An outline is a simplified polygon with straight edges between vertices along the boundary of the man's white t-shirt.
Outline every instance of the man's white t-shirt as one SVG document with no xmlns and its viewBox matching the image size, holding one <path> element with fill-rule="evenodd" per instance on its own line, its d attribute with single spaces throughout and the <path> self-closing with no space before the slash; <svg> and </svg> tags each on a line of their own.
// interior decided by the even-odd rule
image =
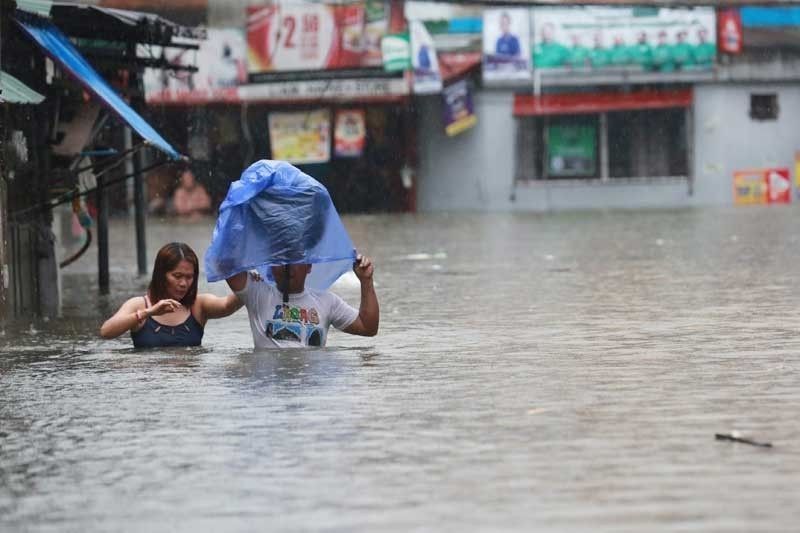
<svg viewBox="0 0 800 533">
<path fill-rule="evenodd" d="M 283 295 L 274 285 L 264 282 L 248 281 L 243 290 L 235 293 L 242 303 L 247 307 L 255 348 L 314 346 L 325 346 L 330 324 L 341 331 L 351 325 L 358 316 L 358 311 L 346 303 L 338 296 L 330 292 L 305 289 L 302 293 L 290 294 L 288 304 L 283 304 Z"/>
</svg>

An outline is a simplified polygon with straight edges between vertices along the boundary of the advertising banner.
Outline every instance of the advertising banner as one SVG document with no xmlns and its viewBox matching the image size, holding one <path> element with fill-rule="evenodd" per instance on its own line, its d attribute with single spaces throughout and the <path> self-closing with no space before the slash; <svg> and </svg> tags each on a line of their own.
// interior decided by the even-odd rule
<svg viewBox="0 0 800 533">
<path fill-rule="evenodd" d="M 248 81 L 245 62 L 245 41 L 244 32 L 240 29 L 207 29 L 207 40 L 199 41 L 199 50 L 139 46 L 138 56 L 164 57 L 170 63 L 197 67 L 197 72 L 184 72 L 145 68 L 143 81 L 146 101 L 150 103 L 178 103 L 233 102 L 238 101 L 237 86 Z"/>
<path fill-rule="evenodd" d="M 328 109 L 319 109 L 299 112 L 273 112 L 269 114 L 269 133 L 272 159 L 286 161 L 297 164 L 312 163 L 323 163 L 330 160 L 330 114 Z"/>
<path fill-rule="evenodd" d="M 719 47 L 721 52 L 729 54 L 741 54 L 743 46 L 743 36 L 742 21 L 740 11 L 736 8 L 729 8 L 727 9 L 722 9 L 718 11 L 719 38 Z"/>
<path fill-rule="evenodd" d="M 327 5 L 309 1 L 298 0 L 289 3 L 277 2 L 264 6 L 251 6 L 247 8 L 247 61 L 249 73 L 336 69 L 360 66 L 364 52 L 363 43 L 365 4 Z"/>
<path fill-rule="evenodd" d="M 360 157 L 363 152 L 366 140 L 366 129 L 365 114 L 364 110 L 337 110 L 336 114 L 334 134 L 334 154 L 338 157 Z"/>
<path fill-rule="evenodd" d="M 526 9 L 485 9 L 483 13 L 483 80 L 488 81 L 504 81 L 519 80 L 526 81 L 531 79 L 530 48 L 530 11 Z"/>
<path fill-rule="evenodd" d="M 361 66 L 382 66 L 382 57 L 381 42 L 383 38 L 388 32 L 389 18 L 390 8 L 388 0 L 366 0 L 365 9 L 364 46 L 364 53 Z"/>
<path fill-rule="evenodd" d="M 442 80 L 435 48 L 431 37 L 422 21 L 416 20 L 409 22 L 411 37 L 411 56 L 413 71 L 413 92 L 419 94 L 430 94 L 442 92 Z"/>
<path fill-rule="evenodd" d="M 791 202 L 791 183 L 790 172 L 788 168 L 767 168 L 741 171 L 734 172 L 734 205 L 786 204 Z"/>
<path fill-rule="evenodd" d="M 445 131 L 448 136 L 454 136 L 474 126 L 477 122 L 477 118 L 475 114 L 471 94 L 467 80 L 461 80 L 444 88 L 443 92 L 444 108 L 444 115 Z"/>
<path fill-rule="evenodd" d="M 579 177 L 594 176 L 596 172 L 597 146 L 597 130 L 594 124 L 576 125 L 566 125 L 550 124 L 547 130 L 547 152 L 548 176 L 557 177 Z"/>
<path fill-rule="evenodd" d="M 677 70 L 707 70 L 713 67 L 716 56 L 716 30 L 714 9 L 706 7 L 689 8 L 627 7 L 580 7 L 558 8 L 533 8 L 534 42 L 533 69 L 567 69 L 600 70 L 611 68 L 653 72 L 673 72 Z"/>
<path fill-rule="evenodd" d="M 410 70 L 412 65 L 411 58 L 411 50 L 410 39 L 408 33 L 402 33 L 398 34 L 392 34 L 384 36 L 381 41 L 381 51 L 384 70 L 388 72 L 394 72 Z"/>
</svg>

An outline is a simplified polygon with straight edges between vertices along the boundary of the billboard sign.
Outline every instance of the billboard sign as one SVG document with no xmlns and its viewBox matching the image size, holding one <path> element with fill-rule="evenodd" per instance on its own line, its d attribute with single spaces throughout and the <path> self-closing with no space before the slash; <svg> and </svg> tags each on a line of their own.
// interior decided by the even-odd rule
<svg viewBox="0 0 800 533">
<path fill-rule="evenodd" d="M 651 72 L 700 71 L 712 69 L 716 56 L 716 22 L 714 9 L 706 7 L 686 8 L 600 7 L 574 7 L 558 8 L 542 7 L 533 9 L 534 42 L 533 69 L 566 69 L 599 70 L 616 69 Z"/>
<path fill-rule="evenodd" d="M 297 164 L 322 163 L 327 162 L 330 158 L 330 114 L 328 109 L 293 112 L 271 112 L 268 118 L 271 149 L 271 158 Z"/>
</svg>

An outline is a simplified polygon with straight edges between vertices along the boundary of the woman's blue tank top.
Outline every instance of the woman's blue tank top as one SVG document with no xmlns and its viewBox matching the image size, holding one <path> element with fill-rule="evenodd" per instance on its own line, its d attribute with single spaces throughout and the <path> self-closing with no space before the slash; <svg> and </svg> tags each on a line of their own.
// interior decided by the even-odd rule
<svg viewBox="0 0 800 533">
<path fill-rule="evenodd" d="M 136 331 L 131 331 L 131 337 L 135 348 L 170 347 L 177 347 L 200 346 L 204 332 L 204 328 L 194 317 L 191 311 L 189 316 L 183 323 L 173 326 L 160 324 L 151 317 L 147 318 L 143 327 Z"/>
</svg>

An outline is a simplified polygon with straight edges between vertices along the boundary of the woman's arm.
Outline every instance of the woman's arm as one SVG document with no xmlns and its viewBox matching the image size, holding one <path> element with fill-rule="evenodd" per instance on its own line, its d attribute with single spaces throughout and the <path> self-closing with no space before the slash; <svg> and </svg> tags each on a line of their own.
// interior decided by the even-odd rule
<svg viewBox="0 0 800 533">
<path fill-rule="evenodd" d="M 107 339 L 115 338 L 130 330 L 137 331 L 141 328 L 147 318 L 151 316 L 156 316 L 173 311 L 181 307 L 180 303 L 171 299 L 162 300 L 150 307 L 146 307 L 143 297 L 134 297 L 125 302 L 113 316 L 104 322 L 100 329 L 100 336 Z"/>
<path fill-rule="evenodd" d="M 104 322 L 100 329 L 100 336 L 107 339 L 116 338 L 127 331 L 132 330 L 137 331 L 147 317 L 145 312 L 146 306 L 143 297 L 135 297 L 126 301 L 115 314 Z"/>
</svg>

